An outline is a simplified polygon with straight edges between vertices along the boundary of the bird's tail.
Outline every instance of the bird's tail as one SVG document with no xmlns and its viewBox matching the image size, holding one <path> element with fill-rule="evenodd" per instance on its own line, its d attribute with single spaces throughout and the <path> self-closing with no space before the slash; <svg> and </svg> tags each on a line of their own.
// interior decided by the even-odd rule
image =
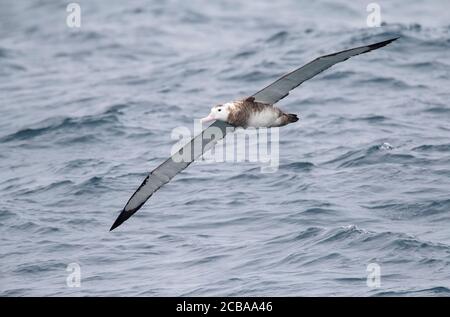
<svg viewBox="0 0 450 317">
<path fill-rule="evenodd" d="M 286 114 L 286 116 L 288 120 L 287 119 L 288 123 L 290 123 L 297 122 L 299 119 L 297 115 L 295 114 Z"/>
</svg>

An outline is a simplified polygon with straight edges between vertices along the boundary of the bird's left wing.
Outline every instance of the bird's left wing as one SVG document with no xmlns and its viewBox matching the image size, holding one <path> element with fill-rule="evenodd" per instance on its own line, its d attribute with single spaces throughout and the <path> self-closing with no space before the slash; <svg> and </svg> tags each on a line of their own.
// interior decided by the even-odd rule
<svg viewBox="0 0 450 317">
<path fill-rule="evenodd" d="M 388 40 L 372 44 L 346 50 L 332 54 L 322 56 L 299 68 L 285 75 L 253 95 L 256 101 L 269 104 L 274 104 L 288 95 L 290 91 L 297 87 L 302 83 L 315 76 L 325 70 L 336 64 L 344 61 L 354 56 L 372 51 L 388 44 L 397 39 L 396 37 Z"/>
<path fill-rule="evenodd" d="M 204 130 L 181 149 L 160 165 L 150 173 L 129 200 L 110 229 L 110 231 L 116 228 L 139 210 L 142 206 L 152 195 L 156 191 L 171 180 L 175 176 L 191 164 L 194 160 L 213 147 L 220 139 L 224 138 L 227 132 L 232 126 L 227 123 L 220 121 L 216 121 Z"/>
</svg>

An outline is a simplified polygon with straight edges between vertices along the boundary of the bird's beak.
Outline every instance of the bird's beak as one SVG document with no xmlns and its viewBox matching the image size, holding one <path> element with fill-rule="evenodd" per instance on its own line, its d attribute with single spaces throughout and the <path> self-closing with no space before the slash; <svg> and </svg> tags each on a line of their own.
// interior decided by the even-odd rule
<svg viewBox="0 0 450 317">
<path fill-rule="evenodd" d="M 201 119 L 200 120 L 201 123 L 203 123 L 215 120 L 215 117 L 211 114 L 208 115 L 208 116 Z"/>
</svg>

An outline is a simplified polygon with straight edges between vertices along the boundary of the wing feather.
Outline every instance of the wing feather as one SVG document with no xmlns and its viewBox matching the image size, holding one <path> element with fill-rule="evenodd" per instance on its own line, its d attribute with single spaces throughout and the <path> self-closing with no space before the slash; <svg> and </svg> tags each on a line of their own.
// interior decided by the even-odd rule
<svg viewBox="0 0 450 317">
<path fill-rule="evenodd" d="M 131 197 L 112 226 L 110 230 L 115 229 L 135 213 L 156 191 L 171 180 L 175 176 L 187 167 L 200 156 L 211 148 L 221 139 L 227 134 L 227 128 L 233 127 L 227 123 L 220 121 L 216 121 L 194 138 L 179 151 L 173 155 L 155 169 L 148 175 L 140 186 Z"/>
<path fill-rule="evenodd" d="M 396 40 L 398 38 L 394 38 L 388 40 L 369 45 L 359 47 L 319 57 L 307 64 L 285 75 L 271 84 L 254 94 L 255 100 L 263 103 L 274 104 L 288 95 L 290 91 L 297 87 L 304 82 L 336 64 L 344 61 L 354 56 L 361 54 L 366 53 L 384 46 Z"/>
</svg>

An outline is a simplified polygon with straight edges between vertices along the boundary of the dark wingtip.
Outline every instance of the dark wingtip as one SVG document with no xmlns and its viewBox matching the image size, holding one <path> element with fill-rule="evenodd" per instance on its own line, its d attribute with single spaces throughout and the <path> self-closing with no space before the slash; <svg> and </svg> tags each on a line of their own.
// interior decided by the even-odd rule
<svg viewBox="0 0 450 317">
<path fill-rule="evenodd" d="M 109 231 L 111 231 L 118 227 L 119 226 L 128 219 L 131 215 L 132 214 L 130 214 L 124 210 L 119 214 L 119 215 L 111 227 Z"/>
<path fill-rule="evenodd" d="M 392 38 L 391 39 L 380 42 L 373 44 L 369 45 L 369 47 L 371 50 L 380 48 L 387 45 L 396 40 L 401 37 L 399 35 L 398 37 Z"/>
</svg>

